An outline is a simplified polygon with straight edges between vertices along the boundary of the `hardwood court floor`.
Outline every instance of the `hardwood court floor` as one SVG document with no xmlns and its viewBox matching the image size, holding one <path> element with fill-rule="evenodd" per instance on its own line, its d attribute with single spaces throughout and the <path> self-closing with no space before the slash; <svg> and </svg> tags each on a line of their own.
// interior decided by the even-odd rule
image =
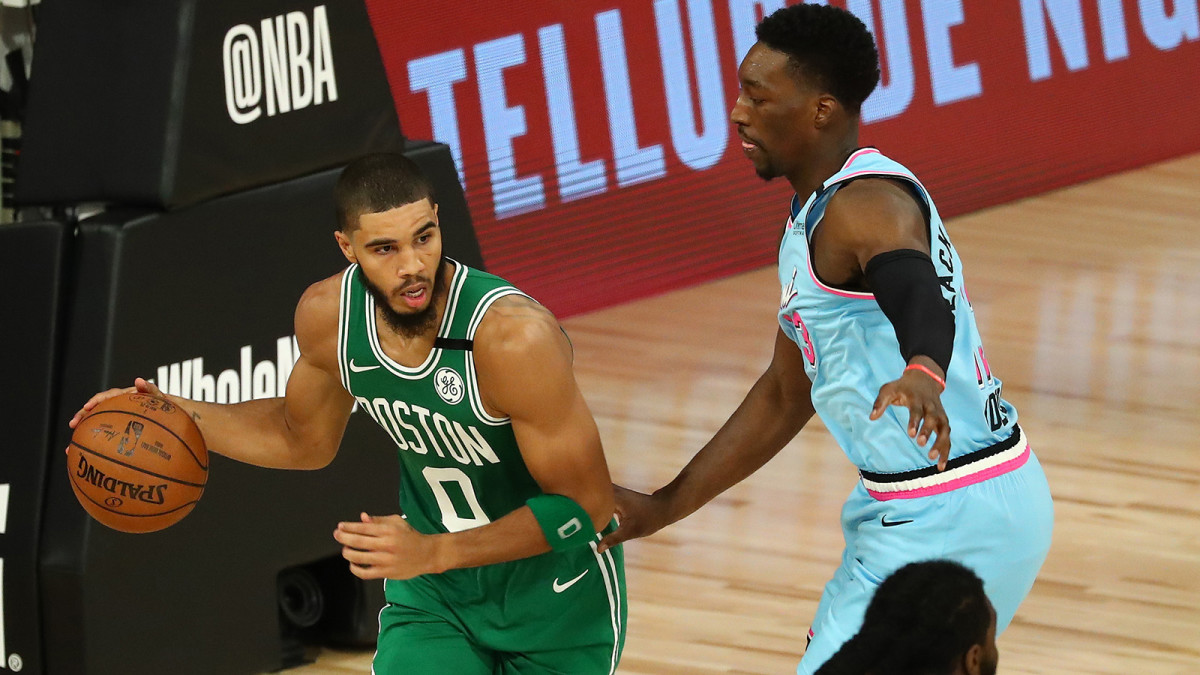
<svg viewBox="0 0 1200 675">
<path fill-rule="evenodd" d="M 1047 473 L 1056 501 L 1055 542 L 1034 590 L 1000 641 L 1000 673 L 1200 673 L 1200 256 L 1200 154 L 954 219 L 947 225 L 962 258 L 988 355 Z M 792 674 L 823 585 L 840 559 L 839 506 L 857 477 L 824 428 L 814 422 L 761 471 L 671 529 L 626 546 L 630 616 L 621 673 L 645 675 Z M 771 267 L 568 320 L 581 385 L 599 422 L 614 481 L 648 491 L 668 481 L 725 420 L 769 360 L 779 290 Z M 339 675 L 368 672 L 371 653 L 324 652 L 316 664 L 292 671 L 297 675 Z"/>
</svg>

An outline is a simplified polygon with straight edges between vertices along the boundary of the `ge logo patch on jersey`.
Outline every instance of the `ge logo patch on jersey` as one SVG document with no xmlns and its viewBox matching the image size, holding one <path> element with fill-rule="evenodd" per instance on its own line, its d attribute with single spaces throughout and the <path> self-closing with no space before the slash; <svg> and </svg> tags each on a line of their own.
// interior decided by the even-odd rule
<svg viewBox="0 0 1200 675">
<path fill-rule="evenodd" d="M 455 405 L 462 401 L 465 394 L 465 386 L 461 375 L 451 368 L 445 367 L 440 369 L 435 373 L 434 386 L 440 398 L 448 404 Z"/>
</svg>

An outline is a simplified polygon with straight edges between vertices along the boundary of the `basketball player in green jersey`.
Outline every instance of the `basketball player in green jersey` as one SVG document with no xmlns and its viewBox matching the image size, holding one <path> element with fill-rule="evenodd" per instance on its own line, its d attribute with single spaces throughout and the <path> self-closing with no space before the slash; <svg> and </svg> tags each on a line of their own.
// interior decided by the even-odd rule
<svg viewBox="0 0 1200 675">
<path fill-rule="evenodd" d="M 368 516 L 338 525 L 334 534 L 353 573 L 362 579 L 384 579 L 387 605 L 382 609 L 374 675 L 410 673 L 457 675 L 559 673 L 577 675 L 614 672 L 623 646 L 626 613 L 622 551 L 597 552 L 596 542 L 613 529 L 613 491 L 597 428 L 573 376 L 571 346 L 552 313 L 501 279 L 444 258 L 432 187 L 413 162 L 396 153 L 359 158 L 344 170 L 334 190 L 341 228 L 334 236 L 351 266 L 309 288 L 298 303 L 294 322 L 300 352 L 283 397 L 224 405 L 168 397 L 193 415 L 213 452 L 263 467 L 310 469 L 326 466 L 335 456 L 354 404 L 380 424 L 395 444 L 401 465 L 400 515 Z M 69 424 L 72 428 L 98 401 L 132 389 L 163 396 L 155 385 L 138 378 L 133 388 L 108 390 L 92 398 Z"/>
</svg>

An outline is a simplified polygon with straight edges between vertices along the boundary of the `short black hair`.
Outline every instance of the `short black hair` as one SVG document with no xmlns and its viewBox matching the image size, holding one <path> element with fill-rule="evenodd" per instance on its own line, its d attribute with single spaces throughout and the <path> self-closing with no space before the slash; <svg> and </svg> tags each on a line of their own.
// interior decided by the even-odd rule
<svg viewBox="0 0 1200 675">
<path fill-rule="evenodd" d="M 343 169 L 334 188 L 336 215 L 340 231 L 347 232 L 358 226 L 358 217 L 365 213 L 377 213 L 425 199 L 436 204 L 433 185 L 424 175 L 415 162 L 399 153 L 375 153 L 363 156 L 353 161 Z"/>
<path fill-rule="evenodd" d="M 991 613 L 982 582 L 971 569 L 946 559 L 906 564 L 883 581 L 876 591 L 868 607 L 859 633 L 845 643 L 833 657 L 817 671 L 817 675 L 907 675 L 913 673 L 951 673 L 957 660 L 973 646 L 984 642 L 991 622 Z"/>
<path fill-rule="evenodd" d="M 871 33 L 859 18 L 848 11 L 836 7 L 804 3 L 793 5 L 775 11 L 760 22 L 756 29 L 757 40 L 765 46 L 788 55 L 793 66 L 804 76 L 814 79 L 819 86 L 839 100 L 845 108 L 857 116 L 863 102 L 881 81 L 878 54 Z"/>
</svg>

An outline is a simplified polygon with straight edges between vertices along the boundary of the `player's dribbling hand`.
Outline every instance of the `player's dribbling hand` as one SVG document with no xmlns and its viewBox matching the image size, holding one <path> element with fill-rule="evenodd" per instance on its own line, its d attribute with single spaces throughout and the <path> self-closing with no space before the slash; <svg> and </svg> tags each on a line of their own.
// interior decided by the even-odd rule
<svg viewBox="0 0 1200 675">
<path fill-rule="evenodd" d="M 96 394 L 87 401 L 80 410 L 75 413 L 68 423 L 69 428 L 75 429 L 85 416 L 100 403 L 118 395 L 137 392 L 149 394 L 160 398 L 165 396 L 157 386 L 142 378 L 136 378 L 133 387 L 119 388 L 110 389 Z M 63 452 L 69 452 L 69 448 Z"/>
<path fill-rule="evenodd" d="M 934 379 L 919 371 L 909 370 L 901 378 L 882 385 L 870 415 L 870 420 L 878 420 L 883 414 L 887 407 L 893 405 L 907 407 L 909 412 L 908 435 L 923 447 L 932 435 L 936 437 L 928 455 L 931 460 L 936 458 L 939 472 L 945 469 L 950 450 L 950 427 L 947 415 L 940 401 L 941 387 Z"/>
<path fill-rule="evenodd" d="M 602 539 L 596 549 L 600 553 L 627 540 L 643 537 L 653 534 L 667 525 L 664 518 L 665 510 L 658 504 L 655 496 L 643 494 L 614 484 L 615 512 L 618 522 L 617 529 Z"/>
<path fill-rule="evenodd" d="M 110 389 L 96 394 L 90 398 L 68 423 L 69 428 L 74 429 L 87 414 L 100 403 L 118 395 L 137 392 L 144 393 L 163 398 L 163 394 L 157 386 L 142 378 L 136 378 L 132 387 Z"/>
<path fill-rule="evenodd" d="M 340 522 L 333 536 L 343 546 L 342 555 L 350 564 L 350 572 L 361 579 L 406 579 L 425 574 L 444 571 L 435 568 L 432 538 L 415 531 L 401 515 L 371 516 L 364 512 L 360 514 L 360 522 Z"/>
</svg>

